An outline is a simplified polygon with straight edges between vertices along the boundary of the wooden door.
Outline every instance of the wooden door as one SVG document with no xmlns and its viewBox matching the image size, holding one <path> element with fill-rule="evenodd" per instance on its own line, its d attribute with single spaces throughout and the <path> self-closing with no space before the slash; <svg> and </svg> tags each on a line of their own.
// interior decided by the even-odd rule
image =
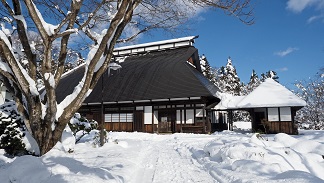
<svg viewBox="0 0 324 183">
<path fill-rule="evenodd" d="M 134 114 L 134 129 L 132 130 L 139 132 L 143 132 L 144 128 L 144 111 L 135 111 Z"/>
<path fill-rule="evenodd" d="M 163 110 L 158 112 L 158 116 L 159 122 L 158 126 L 160 134 L 161 133 L 174 133 L 176 130 L 176 111 L 174 110 Z"/>
</svg>

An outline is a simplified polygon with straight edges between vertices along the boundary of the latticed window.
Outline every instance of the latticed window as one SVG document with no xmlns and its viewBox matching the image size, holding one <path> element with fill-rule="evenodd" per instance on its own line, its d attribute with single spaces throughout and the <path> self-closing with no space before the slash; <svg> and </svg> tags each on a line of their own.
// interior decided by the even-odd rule
<svg viewBox="0 0 324 183">
<path fill-rule="evenodd" d="M 105 122 L 133 122 L 133 113 L 114 113 L 112 114 L 105 114 Z"/>
</svg>

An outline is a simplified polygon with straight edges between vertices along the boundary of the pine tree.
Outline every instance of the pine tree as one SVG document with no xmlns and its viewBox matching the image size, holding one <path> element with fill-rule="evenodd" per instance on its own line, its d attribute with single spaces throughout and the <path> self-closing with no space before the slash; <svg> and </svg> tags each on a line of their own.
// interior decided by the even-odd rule
<svg viewBox="0 0 324 183">
<path fill-rule="evenodd" d="M 24 131 L 26 131 L 25 127 L 21 118 L 21 117 L 14 108 L 15 108 L 15 106 L 14 102 L 9 102 L 0 106 L 0 148 L 5 150 L 6 153 L 11 156 L 17 156 L 28 154 L 22 139 L 25 136 Z"/>
<path fill-rule="evenodd" d="M 241 85 L 240 80 L 237 74 L 235 67 L 233 66 L 231 58 L 230 57 L 227 59 L 227 63 L 225 69 L 225 73 L 224 78 L 223 78 L 226 83 L 225 92 L 230 93 L 234 95 L 239 96 L 241 93 Z"/>
<path fill-rule="evenodd" d="M 275 81 L 280 82 L 278 81 L 279 77 L 278 78 L 277 73 L 274 71 L 270 70 L 264 74 L 263 72 L 261 75 L 261 81 L 263 82 L 266 80 L 264 79 L 271 78 L 275 80 Z"/>
<path fill-rule="evenodd" d="M 249 82 L 246 86 L 246 88 L 247 94 L 251 93 L 255 88 L 259 86 L 261 82 L 257 74 L 253 68 L 252 72 Z"/>
<path fill-rule="evenodd" d="M 200 63 L 203 75 L 209 80 L 213 82 L 214 78 L 212 71 L 212 69 L 207 59 L 204 54 L 200 57 Z"/>
<path fill-rule="evenodd" d="M 223 92 L 227 91 L 226 90 L 226 83 L 224 77 L 225 79 L 225 68 L 226 67 L 222 66 L 219 68 L 215 69 L 214 76 L 214 84 Z"/>
</svg>

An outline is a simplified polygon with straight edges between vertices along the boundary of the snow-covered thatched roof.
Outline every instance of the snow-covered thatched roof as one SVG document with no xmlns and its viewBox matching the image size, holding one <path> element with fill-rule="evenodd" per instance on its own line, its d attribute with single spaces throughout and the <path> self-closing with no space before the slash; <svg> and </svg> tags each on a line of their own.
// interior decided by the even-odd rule
<svg viewBox="0 0 324 183">
<path fill-rule="evenodd" d="M 215 94 L 220 90 L 206 78 L 202 74 L 197 68 L 190 65 L 187 63 L 188 58 L 193 58 L 198 62 L 198 50 L 192 46 L 191 46 L 174 49 L 164 50 L 142 54 L 128 56 L 124 61 L 120 63 L 121 69 L 110 75 L 104 74 L 95 87 L 90 95 L 84 101 L 85 104 L 100 104 L 102 101 L 108 103 L 124 102 L 122 103 L 137 101 L 149 101 L 165 99 L 169 100 L 173 99 L 199 97 L 205 97 L 211 100 L 209 101 L 219 100 Z M 84 67 L 79 67 L 78 69 L 70 73 L 61 80 L 56 90 L 57 100 L 61 101 L 74 90 L 74 88 L 80 81 L 84 74 Z M 198 63 L 194 66 L 198 66 Z"/>
<path fill-rule="evenodd" d="M 270 78 L 268 78 L 262 83 L 254 90 L 237 104 L 237 107 L 242 108 L 268 107 L 301 107 L 306 105 L 305 101 L 301 99 L 289 90 L 282 85 Z"/>
<path fill-rule="evenodd" d="M 218 110 L 235 109 L 237 108 L 237 103 L 238 103 L 246 96 L 234 96 L 231 94 L 218 92 L 216 95 L 220 98 L 221 101 L 216 105 L 214 109 Z"/>
<path fill-rule="evenodd" d="M 221 93 L 217 94 L 221 101 L 215 108 L 216 110 L 235 109 L 253 108 L 268 107 L 301 107 L 306 106 L 306 102 L 297 96 L 289 90 L 282 85 L 270 78 L 268 78 L 247 96 L 233 96 L 229 94 Z"/>
</svg>

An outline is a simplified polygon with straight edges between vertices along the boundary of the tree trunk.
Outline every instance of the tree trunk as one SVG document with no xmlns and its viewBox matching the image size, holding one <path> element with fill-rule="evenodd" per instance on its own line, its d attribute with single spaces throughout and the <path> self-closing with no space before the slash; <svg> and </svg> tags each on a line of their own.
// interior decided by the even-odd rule
<svg viewBox="0 0 324 183">
<path fill-rule="evenodd" d="M 61 140 L 61 136 L 64 129 L 66 125 L 57 125 L 53 131 L 52 126 L 52 122 L 39 119 L 41 120 L 39 121 L 33 121 L 32 126 L 32 133 L 39 147 L 40 153 L 39 155 L 41 156 L 43 155 L 52 149 L 57 143 L 57 142 Z M 67 122 L 60 122 L 63 124 L 67 124 Z"/>
</svg>

